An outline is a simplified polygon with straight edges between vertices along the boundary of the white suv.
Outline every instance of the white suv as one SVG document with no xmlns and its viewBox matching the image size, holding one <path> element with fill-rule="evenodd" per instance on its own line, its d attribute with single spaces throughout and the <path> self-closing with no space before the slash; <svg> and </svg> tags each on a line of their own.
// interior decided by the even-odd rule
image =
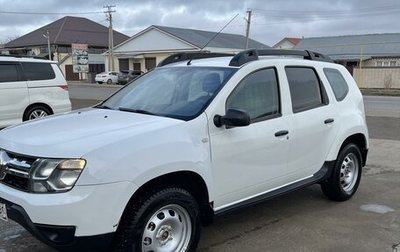
<svg viewBox="0 0 400 252">
<path fill-rule="evenodd" d="M 4 56 L 0 56 L 0 128 L 25 121 L 42 117 L 52 114 L 68 112 L 71 111 L 71 104 L 69 99 L 68 88 L 67 84 L 56 62 L 29 58 L 23 58 Z"/>
<path fill-rule="evenodd" d="M 215 214 L 221 214 L 238 207 L 250 205 L 318 182 L 328 198 L 338 201 L 350 199 L 357 190 L 368 151 L 368 136 L 362 96 L 354 80 L 343 66 L 327 62 L 329 58 L 307 51 L 249 50 L 235 55 L 204 53 L 182 53 L 168 58 L 152 71 L 143 75 L 97 106 L 60 116 L 46 118 L 0 131 L 0 215 L 5 221 L 9 218 L 18 222 L 43 242 L 57 248 L 73 247 L 85 250 L 97 248 L 107 249 L 111 246 L 120 251 L 194 251 L 198 243 L 201 226 L 210 222 Z"/>
</svg>

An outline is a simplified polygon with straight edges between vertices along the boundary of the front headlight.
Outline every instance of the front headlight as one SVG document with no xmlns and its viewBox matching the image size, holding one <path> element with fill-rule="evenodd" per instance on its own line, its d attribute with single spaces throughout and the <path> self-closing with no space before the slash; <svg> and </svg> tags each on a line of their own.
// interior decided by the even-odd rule
<svg viewBox="0 0 400 252">
<path fill-rule="evenodd" d="M 30 182 L 30 188 L 32 192 L 40 193 L 53 192 L 64 192 L 70 190 L 75 184 L 86 164 L 86 161 L 82 159 L 42 159 L 42 158 L 35 161 L 32 166 L 32 170 L 33 170 Z"/>
</svg>

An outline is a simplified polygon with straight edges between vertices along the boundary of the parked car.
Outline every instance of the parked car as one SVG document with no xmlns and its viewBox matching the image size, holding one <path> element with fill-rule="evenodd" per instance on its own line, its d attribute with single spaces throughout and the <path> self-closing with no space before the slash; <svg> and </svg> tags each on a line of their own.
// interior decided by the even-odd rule
<svg viewBox="0 0 400 252">
<path fill-rule="evenodd" d="M 0 56 L 0 128 L 25 121 L 40 118 L 48 115 L 62 113 L 71 111 L 71 104 L 69 99 L 68 86 L 66 81 L 56 62 L 29 58 L 6 56 Z"/>
<path fill-rule="evenodd" d="M 122 70 L 118 76 L 118 84 L 123 85 L 124 85 L 132 80 L 136 78 L 142 74 L 143 74 L 143 71 L 137 70 Z"/>
<path fill-rule="evenodd" d="M 118 83 L 118 72 L 114 72 L 110 71 L 112 72 L 104 72 L 100 73 L 95 76 L 95 81 L 99 84 L 107 83 L 108 84 Z"/>
<path fill-rule="evenodd" d="M 354 195 L 360 183 L 362 168 L 366 162 L 369 143 L 362 96 L 353 78 L 343 66 L 329 62 L 329 58 L 309 51 L 250 50 L 234 55 L 201 53 L 174 55 L 149 73 L 138 78 L 106 100 L 96 106 L 6 129 L 0 132 L 0 219 L 13 219 L 25 227 L 40 240 L 54 247 L 64 249 L 71 245 L 83 250 L 99 248 L 121 251 L 195 251 L 200 236 L 201 224 L 210 224 L 215 214 L 223 214 L 233 209 L 251 205 L 318 182 L 325 196 L 336 201 L 346 201 Z"/>
</svg>

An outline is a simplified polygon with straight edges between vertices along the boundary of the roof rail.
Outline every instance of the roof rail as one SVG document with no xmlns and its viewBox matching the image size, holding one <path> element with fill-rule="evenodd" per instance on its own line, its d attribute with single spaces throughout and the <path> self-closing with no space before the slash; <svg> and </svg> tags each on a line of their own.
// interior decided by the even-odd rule
<svg viewBox="0 0 400 252">
<path fill-rule="evenodd" d="M 41 59 L 48 60 L 48 59 L 44 57 L 34 56 L 25 55 L 15 54 L 16 55 L 12 54 L 0 54 L 0 57 L 9 57 L 22 58 L 26 58 Z"/>
<path fill-rule="evenodd" d="M 234 54 L 228 53 L 214 53 L 208 52 L 202 51 L 204 52 L 184 52 L 173 54 L 166 58 L 158 64 L 158 68 L 159 67 L 174 63 L 189 60 L 188 64 L 192 60 L 197 59 L 212 58 L 217 57 L 221 57 L 234 56 Z"/>
<path fill-rule="evenodd" d="M 240 66 L 246 63 L 251 61 L 258 60 L 260 56 L 300 56 L 304 59 L 317 61 L 332 62 L 334 61 L 327 56 L 319 53 L 306 50 L 303 51 L 299 50 L 276 49 L 264 49 L 260 50 L 254 49 L 248 49 L 250 50 L 243 51 L 235 55 L 230 62 L 229 66 Z"/>
</svg>

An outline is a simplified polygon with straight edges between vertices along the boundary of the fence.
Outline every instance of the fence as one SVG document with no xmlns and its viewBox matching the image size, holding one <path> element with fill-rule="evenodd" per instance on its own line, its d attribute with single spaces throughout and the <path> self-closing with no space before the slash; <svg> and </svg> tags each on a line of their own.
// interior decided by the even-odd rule
<svg viewBox="0 0 400 252">
<path fill-rule="evenodd" d="M 383 88 L 390 89 L 395 88 L 400 89 L 400 67 L 374 67 L 372 68 L 366 67 L 361 69 L 355 68 L 353 72 L 353 77 L 357 82 L 360 88 Z"/>
</svg>

